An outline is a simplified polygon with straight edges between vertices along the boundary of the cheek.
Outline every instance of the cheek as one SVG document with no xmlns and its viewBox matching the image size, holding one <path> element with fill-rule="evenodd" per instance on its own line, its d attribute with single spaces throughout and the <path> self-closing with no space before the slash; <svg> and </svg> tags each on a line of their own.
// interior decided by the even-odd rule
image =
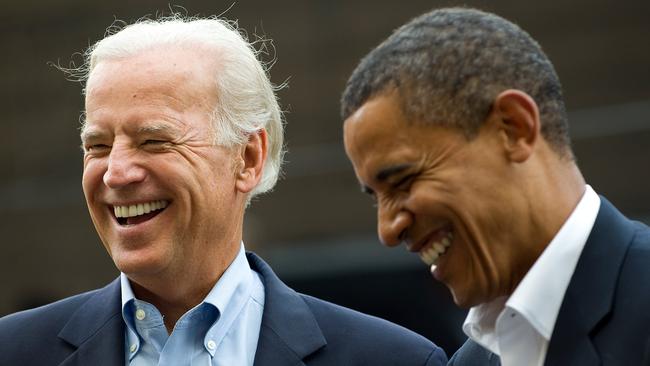
<svg viewBox="0 0 650 366">
<path fill-rule="evenodd" d="M 82 186 L 86 199 L 89 200 L 93 197 L 93 195 L 102 183 L 103 175 L 103 171 L 101 165 L 93 162 L 85 163 L 84 169 L 82 175 Z"/>
<path fill-rule="evenodd" d="M 445 186 L 437 182 L 425 181 L 414 182 L 414 183 L 411 187 L 407 202 L 407 206 L 411 207 L 416 213 L 427 215 L 432 215 L 436 216 L 444 213 L 448 211 L 448 207 L 455 201 L 453 197 L 445 188 Z"/>
</svg>

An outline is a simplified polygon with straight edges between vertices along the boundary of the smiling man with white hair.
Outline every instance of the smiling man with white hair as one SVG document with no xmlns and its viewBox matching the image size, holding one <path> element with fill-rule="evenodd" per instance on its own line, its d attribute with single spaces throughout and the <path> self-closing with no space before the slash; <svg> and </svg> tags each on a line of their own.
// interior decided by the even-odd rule
<svg viewBox="0 0 650 366">
<path fill-rule="evenodd" d="M 294 292 L 280 281 L 259 257 L 245 251 L 242 239 L 244 211 L 253 196 L 270 190 L 277 181 L 283 154 L 282 115 L 265 67 L 258 61 L 255 50 L 229 22 L 217 18 L 201 19 L 176 17 L 141 21 L 101 40 L 88 50 L 86 66 L 80 70 L 85 81 L 85 116 L 81 136 L 84 152 L 83 189 L 90 215 L 103 244 L 122 275 L 106 287 L 0 319 L 0 365 L 376 365 L 441 365 L 447 361 L 444 352 L 426 339 L 394 324 Z"/>
</svg>

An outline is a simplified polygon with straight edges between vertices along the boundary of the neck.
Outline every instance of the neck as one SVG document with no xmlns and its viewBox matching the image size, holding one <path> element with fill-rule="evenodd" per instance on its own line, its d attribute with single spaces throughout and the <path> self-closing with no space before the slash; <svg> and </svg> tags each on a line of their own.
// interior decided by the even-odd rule
<svg viewBox="0 0 650 366">
<path fill-rule="evenodd" d="M 560 169 L 550 170 L 545 179 L 539 180 L 533 196 L 531 196 L 531 202 L 535 202 L 535 210 L 532 217 L 533 227 L 538 230 L 535 237 L 540 238 L 539 245 L 543 250 L 550 242 L 575 209 L 585 192 L 585 181 L 577 167 L 573 162 L 566 162 Z"/>
<path fill-rule="evenodd" d="M 523 212 L 521 230 L 517 230 L 519 257 L 517 264 L 518 268 L 513 268 L 513 281 L 510 285 L 508 294 L 512 294 L 519 283 L 544 250 L 547 247 L 574 210 L 585 192 L 585 182 L 578 168 L 573 161 L 562 160 L 559 164 L 558 161 L 546 162 L 542 161 L 541 164 L 550 163 L 550 166 L 537 165 L 531 170 L 532 174 L 525 178 L 527 182 L 532 182 L 525 191 L 525 196 L 522 202 L 527 202 Z"/>
<path fill-rule="evenodd" d="M 136 298 L 147 302 L 155 306 L 163 316 L 164 322 L 168 332 L 171 333 L 177 321 L 187 312 L 202 302 L 235 258 L 239 251 L 241 241 L 237 241 L 235 245 L 230 245 L 227 251 L 223 250 L 217 255 L 206 255 L 205 258 L 213 258 L 206 264 L 198 263 L 194 266 L 190 265 L 183 271 L 173 274 L 161 273 L 144 278 L 128 275 L 131 286 Z"/>
</svg>

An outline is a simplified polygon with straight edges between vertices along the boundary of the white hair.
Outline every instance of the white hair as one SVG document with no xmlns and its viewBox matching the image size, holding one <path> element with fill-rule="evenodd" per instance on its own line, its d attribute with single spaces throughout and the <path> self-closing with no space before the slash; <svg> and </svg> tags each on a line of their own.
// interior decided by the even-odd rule
<svg viewBox="0 0 650 366">
<path fill-rule="evenodd" d="M 253 43 L 261 42 L 260 50 L 256 50 L 243 32 L 239 30 L 236 23 L 217 18 L 197 18 L 174 15 L 157 19 L 144 19 L 120 29 L 94 44 L 85 52 L 85 66 L 76 70 L 76 78 L 87 81 L 95 66 L 104 60 L 129 57 L 161 45 L 204 45 L 218 61 L 219 69 L 214 71 L 213 77 L 217 85 L 218 101 L 211 116 L 214 126 L 216 144 L 228 147 L 245 144 L 248 140 L 249 135 L 266 128 L 267 136 L 268 153 L 260 182 L 250 195 L 249 200 L 256 195 L 271 190 L 277 182 L 281 167 L 284 153 L 283 140 L 283 117 L 275 93 L 282 85 L 276 89 L 269 80 L 267 65 L 263 65 L 257 56 L 266 51 L 268 40 L 260 39 Z M 107 33 L 111 33 L 115 26 L 108 28 Z"/>
</svg>

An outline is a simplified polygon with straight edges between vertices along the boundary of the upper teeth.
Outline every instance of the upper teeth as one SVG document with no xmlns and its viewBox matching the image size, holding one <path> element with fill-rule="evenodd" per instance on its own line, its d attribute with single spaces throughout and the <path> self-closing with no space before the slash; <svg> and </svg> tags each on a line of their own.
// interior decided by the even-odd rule
<svg viewBox="0 0 650 366">
<path fill-rule="evenodd" d="M 426 246 L 420 250 L 419 255 L 422 260 L 429 266 L 436 264 L 438 259 L 441 255 L 445 253 L 446 249 L 450 246 L 454 235 L 450 232 L 439 241 L 434 242 Z"/>
<path fill-rule="evenodd" d="M 125 206 L 114 206 L 114 213 L 117 218 L 125 218 L 132 217 L 148 213 L 157 210 L 165 208 L 169 202 L 162 200 L 155 201 Z"/>
</svg>

